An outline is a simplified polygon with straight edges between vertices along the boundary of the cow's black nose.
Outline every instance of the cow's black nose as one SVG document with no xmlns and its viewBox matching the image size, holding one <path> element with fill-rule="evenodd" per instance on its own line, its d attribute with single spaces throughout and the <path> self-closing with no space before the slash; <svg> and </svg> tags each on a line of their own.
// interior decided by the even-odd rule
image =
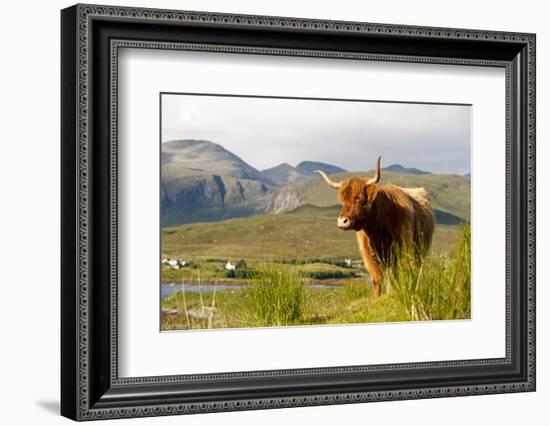
<svg viewBox="0 0 550 426">
<path fill-rule="evenodd" d="M 337 226 L 341 228 L 345 228 L 349 227 L 350 223 L 349 218 L 347 217 L 339 217 L 337 221 Z"/>
</svg>

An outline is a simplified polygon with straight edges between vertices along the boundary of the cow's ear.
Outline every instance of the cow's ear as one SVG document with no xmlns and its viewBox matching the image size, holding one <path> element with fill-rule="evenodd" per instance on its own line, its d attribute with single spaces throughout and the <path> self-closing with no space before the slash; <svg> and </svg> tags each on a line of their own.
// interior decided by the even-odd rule
<svg viewBox="0 0 550 426">
<path fill-rule="evenodd" d="M 364 187 L 364 195 L 367 201 L 367 205 L 370 207 L 376 198 L 378 192 L 376 184 L 366 184 Z"/>
</svg>

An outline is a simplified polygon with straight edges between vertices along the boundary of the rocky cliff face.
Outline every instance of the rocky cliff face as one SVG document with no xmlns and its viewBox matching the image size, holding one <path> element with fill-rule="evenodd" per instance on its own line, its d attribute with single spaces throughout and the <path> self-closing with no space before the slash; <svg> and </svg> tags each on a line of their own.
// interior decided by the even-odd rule
<svg viewBox="0 0 550 426">
<path fill-rule="evenodd" d="M 161 192 L 162 225 L 167 226 L 185 223 L 218 220 L 233 217 L 247 216 L 255 213 L 258 207 L 254 201 L 263 196 L 270 191 L 263 183 L 244 179 L 238 179 L 228 176 L 208 175 L 206 176 L 193 176 L 181 178 L 175 181 L 162 183 Z"/>
<path fill-rule="evenodd" d="M 265 213 L 275 213 L 273 214 L 281 213 L 293 210 L 298 207 L 304 204 L 304 203 L 293 188 L 288 186 L 282 188 L 274 193 L 269 199 L 269 203 L 267 203 Z"/>
<path fill-rule="evenodd" d="M 280 213 L 292 210 L 305 203 L 291 184 L 307 180 L 318 176 L 311 171 L 319 168 L 329 173 L 341 169 L 324 163 L 304 162 L 295 167 L 285 164 L 260 172 L 220 145 L 205 140 L 178 140 L 162 143 L 161 162 L 161 213 L 162 226 L 169 226 L 187 223 L 213 221 L 262 213 Z"/>
</svg>

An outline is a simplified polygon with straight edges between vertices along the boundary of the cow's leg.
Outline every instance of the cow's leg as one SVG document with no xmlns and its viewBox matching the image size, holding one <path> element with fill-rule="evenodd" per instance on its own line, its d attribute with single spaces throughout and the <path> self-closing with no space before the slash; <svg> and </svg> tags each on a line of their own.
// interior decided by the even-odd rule
<svg viewBox="0 0 550 426">
<path fill-rule="evenodd" d="M 378 296 L 380 295 L 380 287 L 383 277 L 382 269 L 374 253 L 372 248 L 368 237 L 364 230 L 356 231 L 356 235 L 359 247 L 365 267 L 371 276 L 373 286 L 375 295 Z"/>
</svg>

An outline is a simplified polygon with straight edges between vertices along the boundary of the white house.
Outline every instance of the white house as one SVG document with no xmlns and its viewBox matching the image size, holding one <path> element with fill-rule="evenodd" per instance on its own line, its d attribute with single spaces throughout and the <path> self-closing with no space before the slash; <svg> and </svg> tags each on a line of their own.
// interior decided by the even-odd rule
<svg viewBox="0 0 550 426">
<path fill-rule="evenodd" d="M 350 259 L 345 259 L 344 261 L 346 266 L 348 267 L 352 267 L 352 260 Z"/>
<path fill-rule="evenodd" d="M 235 270 L 236 268 L 236 266 L 230 263 L 232 262 L 228 261 L 225 266 L 225 269 L 228 270 Z"/>
<path fill-rule="evenodd" d="M 163 259 L 162 263 L 165 264 L 166 264 L 174 269 L 178 270 L 180 267 L 184 267 L 186 264 L 186 262 L 180 259 Z"/>
</svg>

